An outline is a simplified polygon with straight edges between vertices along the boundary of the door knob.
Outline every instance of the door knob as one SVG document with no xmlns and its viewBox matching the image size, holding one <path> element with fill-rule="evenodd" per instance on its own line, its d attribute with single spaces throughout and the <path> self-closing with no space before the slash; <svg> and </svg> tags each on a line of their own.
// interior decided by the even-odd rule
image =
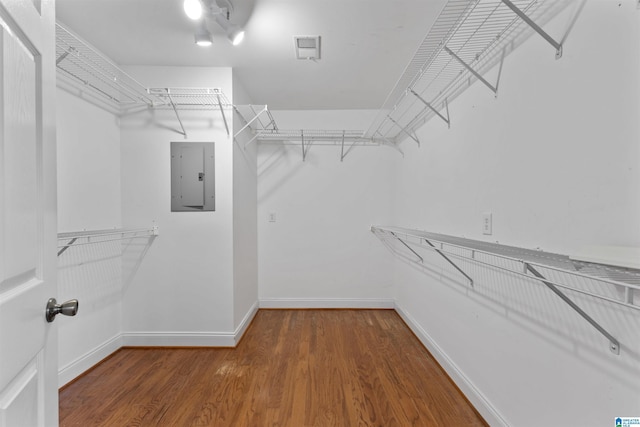
<svg viewBox="0 0 640 427">
<path fill-rule="evenodd" d="M 46 319 L 48 323 L 53 322 L 57 314 L 61 314 L 67 316 L 75 316 L 78 311 L 78 300 L 74 299 L 65 302 L 61 304 L 57 304 L 56 298 L 49 298 L 46 308 Z"/>
</svg>

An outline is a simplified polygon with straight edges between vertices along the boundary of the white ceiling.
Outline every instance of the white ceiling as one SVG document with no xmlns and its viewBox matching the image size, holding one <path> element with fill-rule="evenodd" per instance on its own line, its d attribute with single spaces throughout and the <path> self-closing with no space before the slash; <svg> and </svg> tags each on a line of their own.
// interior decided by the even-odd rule
<svg viewBox="0 0 640 427">
<path fill-rule="evenodd" d="M 182 9 L 182 0 L 57 0 L 57 19 L 119 65 L 228 66 L 233 67 L 255 104 L 268 104 L 271 109 L 377 109 L 381 106 L 446 2 L 442 0 L 233 0 L 235 9 L 230 21 L 245 24 L 246 38 L 242 44 L 234 47 L 226 40 L 219 27 L 211 25 L 215 44 L 208 48 L 197 47 L 194 42 L 195 23 L 186 17 Z M 293 35 L 321 35 L 322 57 L 318 62 L 295 59 Z"/>
</svg>

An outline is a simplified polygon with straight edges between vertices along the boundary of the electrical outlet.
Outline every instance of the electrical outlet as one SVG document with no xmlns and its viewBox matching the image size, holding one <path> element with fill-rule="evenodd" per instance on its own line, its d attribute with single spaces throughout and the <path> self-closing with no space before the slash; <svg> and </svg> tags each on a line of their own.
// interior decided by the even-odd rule
<svg viewBox="0 0 640 427">
<path fill-rule="evenodd" d="M 268 221 L 271 222 L 276 222 L 276 213 L 274 212 L 269 212 L 268 217 Z"/>
<path fill-rule="evenodd" d="M 483 220 L 482 227 L 482 231 L 484 235 L 491 235 L 492 233 L 492 213 L 483 213 L 482 222 Z"/>
</svg>

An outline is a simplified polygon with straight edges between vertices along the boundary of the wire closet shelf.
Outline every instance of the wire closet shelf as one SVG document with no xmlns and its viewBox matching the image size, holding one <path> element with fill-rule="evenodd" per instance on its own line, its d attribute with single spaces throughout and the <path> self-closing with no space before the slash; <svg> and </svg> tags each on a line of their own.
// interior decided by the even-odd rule
<svg viewBox="0 0 640 427">
<path fill-rule="evenodd" d="M 640 302 L 635 294 L 640 294 L 640 270 L 606 265 L 597 263 L 576 260 L 564 255 L 474 240 L 412 229 L 393 227 L 372 226 L 371 230 L 393 254 L 414 263 L 423 265 L 425 258 L 420 254 L 430 250 L 443 258 L 468 281 L 470 286 L 474 286 L 473 278 L 460 266 L 462 262 L 480 264 L 544 284 L 609 340 L 611 351 L 617 355 L 620 350 L 620 344 L 615 338 L 563 292 L 570 291 L 640 311 Z"/>
<path fill-rule="evenodd" d="M 366 136 L 381 138 L 398 143 L 409 137 L 419 144 L 415 131 L 433 117 L 439 117 L 450 127 L 448 104 L 470 86 L 474 81 L 479 80 L 497 95 L 503 59 L 536 31 L 556 49 L 556 59 L 562 55 L 562 45 L 546 33 L 540 26 L 545 24 L 575 0 L 449 0 L 387 98 L 374 121 L 366 132 Z M 490 83 L 483 75 L 499 64 L 495 83 Z"/>
<path fill-rule="evenodd" d="M 234 109 L 244 124 L 234 135 L 234 139 L 238 142 L 241 135 L 248 135 L 242 139 L 244 148 L 255 142 L 271 144 L 296 145 L 302 146 L 303 161 L 310 145 L 320 145 L 341 146 L 341 161 L 354 146 L 378 146 L 386 142 L 378 138 L 366 137 L 363 130 L 331 129 L 280 129 L 267 105 L 235 105 Z"/>
<path fill-rule="evenodd" d="M 102 230 L 96 230 L 58 233 L 58 256 L 60 256 L 66 251 L 73 246 L 91 245 L 136 238 L 147 238 L 154 237 L 159 235 L 158 227 L 154 225 L 149 228 L 135 228 L 127 229 L 121 228 Z"/>
<path fill-rule="evenodd" d="M 57 23 L 56 28 L 56 64 L 59 76 L 74 87 L 80 88 L 83 94 L 90 96 L 109 110 L 119 113 L 126 113 L 141 108 L 170 109 L 175 112 L 182 129 L 182 133 L 187 136 L 178 112 L 182 110 L 212 110 L 221 112 L 228 134 L 228 129 L 225 111 L 232 107 L 230 101 L 220 88 L 181 87 L 148 88 L 129 75 L 102 53 L 68 29 Z"/>
</svg>

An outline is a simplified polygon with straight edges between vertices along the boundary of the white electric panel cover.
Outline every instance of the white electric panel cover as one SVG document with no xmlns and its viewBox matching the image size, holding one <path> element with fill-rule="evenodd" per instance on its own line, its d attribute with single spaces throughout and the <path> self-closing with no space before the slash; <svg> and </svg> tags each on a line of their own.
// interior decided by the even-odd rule
<svg viewBox="0 0 640 427">
<path fill-rule="evenodd" d="M 215 144 L 211 142 L 171 142 L 171 210 L 175 212 L 198 212 L 215 210 Z"/>
</svg>

